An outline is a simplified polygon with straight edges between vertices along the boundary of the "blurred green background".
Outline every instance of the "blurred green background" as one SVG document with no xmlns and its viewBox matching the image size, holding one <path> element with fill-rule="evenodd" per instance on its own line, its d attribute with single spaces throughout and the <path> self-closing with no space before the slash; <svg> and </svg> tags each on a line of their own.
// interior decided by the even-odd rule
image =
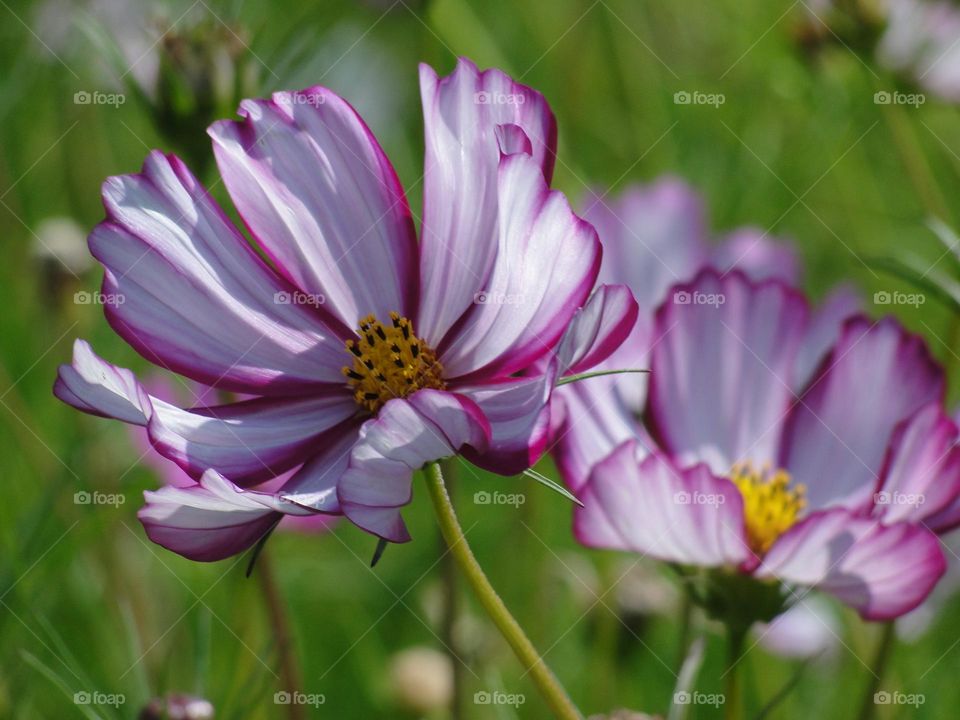
<svg viewBox="0 0 960 720">
<path fill-rule="evenodd" d="M 954 228 L 960 215 L 960 122 L 957 108 L 928 96 L 923 107 L 876 105 L 874 92 L 910 88 L 877 66 L 868 46 L 826 37 L 816 50 L 802 40 L 809 17 L 803 3 L 603 0 L 476 0 L 309 2 L 250 0 L 234 3 L 14 2 L 0 1 L 0 291 L 0 470 L 5 498 L 0 507 L 0 718 L 133 718 L 150 698 L 174 691 L 199 694 L 215 704 L 219 718 L 282 718 L 288 710 L 273 703 L 281 669 L 259 569 L 245 578 L 246 558 L 209 565 L 188 562 L 148 542 L 135 516 L 141 493 L 159 482 L 119 424 L 82 415 L 51 397 L 56 366 L 69 360 L 73 338 L 85 337 L 111 362 L 143 371 L 146 363 L 109 330 L 98 307 L 74 303 L 74 292 L 98 290 L 101 270 L 75 259 L 70 271 L 42 256 L 52 217 L 73 218 L 85 234 L 102 217 L 98 188 L 106 176 L 136 171 L 150 147 L 179 152 L 202 171 L 220 202 L 227 202 L 201 130 L 209 118 L 230 115 L 237 94 L 325 83 L 356 105 L 386 148 L 418 213 L 423 146 L 416 63 L 450 72 L 458 54 L 504 70 L 545 94 L 559 118 L 560 146 L 555 185 L 577 200 L 592 186 L 614 189 L 669 173 L 684 177 L 705 195 L 714 231 L 751 224 L 793 240 L 805 263 L 805 287 L 817 298 L 839 281 L 855 282 L 868 301 L 877 290 L 910 289 L 869 266 L 871 257 L 915 253 L 932 263 L 944 250 L 926 224 L 933 215 Z M 519 664 L 462 587 L 453 641 L 445 617 L 449 570 L 419 479 L 407 517 L 415 542 L 389 549 L 378 566 L 368 568 L 374 540 L 344 523 L 331 534 L 275 533 L 267 557 L 285 603 L 305 693 L 323 694 L 324 704 L 305 708 L 307 718 L 419 717 L 398 705 L 391 669 L 396 653 L 411 647 L 457 645 L 465 698 L 462 718 L 545 718 L 548 713 Z M 502 479 L 462 466 L 454 482 L 456 503 L 480 563 L 586 714 L 626 707 L 665 715 L 673 694 L 680 632 L 669 580 L 653 567 L 619 581 L 633 560 L 579 549 L 570 535 L 570 505 L 529 479 Z M 926 695 L 923 707 L 879 707 L 879 717 L 952 718 L 959 701 L 960 603 L 951 602 L 920 639 L 899 645 L 883 687 Z M 813 663 L 771 718 L 851 718 L 859 704 L 878 631 L 845 612 L 841 644 L 833 655 Z M 753 717 L 795 673 L 798 664 L 753 648 L 743 662 L 746 698 Z M 932 299 L 919 308 L 894 309 L 949 368 L 957 367 L 952 314 Z M 151 82 L 149 69 L 165 53 L 192 62 L 205 46 L 215 47 L 219 75 L 211 87 Z M 719 630 L 695 616 L 693 631 L 708 638 L 697 690 L 719 692 L 724 649 Z M 471 499 L 478 489 L 525 493 L 521 507 L 476 505 Z M 76 705 L 74 692 L 123 693 L 120 708 Z M 523 693 L 519 707 L 475 705 L 475 691 Z M 119 507 L 75 504 L 74 493 L 86 490 L 123 494 Z M 675 92 L 723 93 L 720 107 L 675 104 Z M 125 92 L 121 106 L 77 103 L 77 92 Z M 134 67 L 123 88 L 114 81 L 123 60 Z M 720 717 L 716 709 L 698 705 L 688 717 Z M 140 99 L 128 83 L 142 75 L 148 92 Z M 119 57 L 110 57 L 110 33 L 121 39 Z"/>
</svg>

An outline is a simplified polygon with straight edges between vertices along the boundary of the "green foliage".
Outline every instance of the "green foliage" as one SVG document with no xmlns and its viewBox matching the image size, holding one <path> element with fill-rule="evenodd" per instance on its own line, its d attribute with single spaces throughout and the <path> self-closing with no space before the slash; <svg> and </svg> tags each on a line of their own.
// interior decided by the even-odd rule
<svg viewBox="0 0 960 720">
<path fill-rule="evenodd" d="M 795 242 L 805 261 L 804 285 L 817 298 L 841 280 L 856 283 L 874 314 L 893 311 L 926 339 L 951 372 L 956 367 L 955 308 L 932 300 L 920 306 L 872 307 L 876 292 L 911 291 L 911 285 L 875 268 L 868 258 L 901 258 L 905 249 L 932 262 L 944 251 L 926 224 L 931 216 L 957 228 L 960 127 L 957 109 L 930 98 L 921 108 L 876 105 L 874 92 L 899 86 L 864 53 L 833 44 L 811 57 L 793 41 L 802 5 L 739 1 L 647 3 L 630 0 L 436 0 L 432 2 L 322 2 L 248 0 L 194 5 L 223 38 L 225 24 L 242 24 L 263 92 L 292 82 L 328 84 L 365 111 L 389 99 L 388 111 L 367 115 L 418 208 L 422 150 L 416 63 L 423 60 L 449 72 L 457 54 L 469 54 L 481 66 L 497 65 L 544 92 L 559 118 L 560 148 L 555 184 L 576 200 L 590 187 L 618 189 L 668 173 L 682 175 L 704 193 L 716 232 L 751 223 Z M 73 303 L 74 293 L 98 288 L 99 268 L 66 272 L 38 261 L 37 228 L 49 216 L 71 216 L 87 231 L 103 217 L 98 195 L 104 177 L 137 170 L 149 147 L 197 155 L 204 128 L 184 136 L 183 119 L 209 113 L 179 87 L 175 134 L 134 99 L 119 106 L 74 103 L 75 92 L 121 92 L 103 73 L 105 52 L 65 19 L 73 3 L 0 3 L 0 307 L 0 472 L 4 494 L 0 512 L 0 717 L 132 717 L 149 698 L 169 692 L 197 693 L 215 702 L 221 718 L 277 719 L 277 645 L 255 573 L 247 580 L 245 558 L 208 565 L 189 563 L 148 542 L 135 516 L 142 492 L 158 483 L 119 424 L 82 415 L 53 399 L 50 386 L 75 337 L 86 337 L 110 361 L 143 371 L 147 364 L 109 330 L 97 306 Z M 569 532 L 572 503 L 525 477 L 504 480 L 463 466 L 456 477 L 455 501 L 468 537 L 495 586 L 587 714 L 625 706 L 665 714 L 675 685 L 680 627 L 673 612 L 653 613 L 625 601 L 623 577 L 636 560 L 579 549 Z M 415 542 L 389 549 L 375 569 L 368 566 L 376 541 L 344 523 L 327 536 L 275 532 L 266 550 L 289 608 L 295 651 L 304 670 L 304 691 L 326 696 L 309 717 L 395 717 L 386 672 L 392 654 L 412 645 L 441 646 L 444 561 L 436 527 L 418 478 L 408 520 Z M 837 655 L 812 665 L 771 717 L 850 718 L 856 710 L 877 630 L 847 613 Z M 934 621 L 933 630 L 895 653 L 885 686 L 927 696 L 912 718 L 948 718 L 960 700 L 956 674 L 960 609 L 955 601 Z M 520 667 L 470 599 L 463 597 L 461 640 L 468 717 L 489 717 L 469 701 L 478 690 L 525 694 L 516 718 L 543 718 L 546 712 Z M 746 706 L 756 712 L 794 676 L 796 663 L 769 655 L 749 640 L 743 671 Z M 710 637 L 697 688 L 720 693 L 724 651 L 716 626 L 696 615 L 693 629 Z M 120 708 L 75 706 L 73 692 L 124 694 Z M 521 505 L 477 505 L 472 496 L 480 490 L 525 494 Z M 674 94 L 683 91 L 724 94 L 719 107 L 675 104 Z M 76 491 L 115 493 L 125 499 L 119 506 L 74 504 Z M 219 201 L 227 201 L 213 163 L 206 163 L 206 179 Z M 713 707 L 694 707 L 689 718 L 718 717 Z M 555 469 L 545 460 L 537 470 L 556 479 Z"/>
</svg>

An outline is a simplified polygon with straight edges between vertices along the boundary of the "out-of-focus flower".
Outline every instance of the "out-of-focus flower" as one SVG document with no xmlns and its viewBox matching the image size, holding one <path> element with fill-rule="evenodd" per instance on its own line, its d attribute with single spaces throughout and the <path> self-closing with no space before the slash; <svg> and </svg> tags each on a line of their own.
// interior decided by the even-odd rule
<svg viewBox="0 0 960 720">
<path fill-rule="evenodd" d="M 758 642 L 768 652 L 787 658 L 822 658 L 827 659 L 835 655 L 837 649 L 841 643 L 843 628 L 832 605 L 822 596 L 813 595 L 805 597 L 769 623 L 759 623 L 753 628 Z"/>
<path fill-rule="evenodd" d="M 621 579 L 617 582 L 615 593 L 619 610 L 625 614 L 654 615 L 667 615 L 675 612 L 679 599 L 676 586 L 667 579 L 653 562 L 644 561 L 638 562 L 631 560 L 625 571 L 619 572 L 614 576 Z"/>
<path fill-rule="evenodd" d="M 45 262 L 49 261 L 61 265 L 70 273 L 79 274 L 90 268 L 93 263 L 86 245 L 85 233 L 76 221 L 67 217 L 50 217 L 40 222 L 34 231 L 35 241 L 32 249 L 34 256 Z"/>
<path fill-rule="evenodd" d="M 798 24 L 796 35 L 800 45 L 813 50 L 835 42 L 842 43 L 845 50 L 854 50 L 874 55 L 880 65 L 900 75 L 904 80 L 949 102 L 960 102 L 960 48 L 956 42 L 960 34 L 960 7 L 949 0 L 859 0 L 841 4 L 833 0 L 803 3 L 804 17 Z"/>
<path fill-rule="evenodd" d="M 704 569 L 695 596 L 713 615 L 745 628 L 755 621 L 769 621 L 783 610 L 786 602 L 814 587 L 831 594 L 872 620 L 893 619 L 917 607 L 946 569 L 936 534 L 960 523 L 960 451 L 953 447 L 958 429 L 943 410 L 944 377 L 921 338 L 910 335 L 891 317 L 876 322 L 860 315 L 847 319 L 820 365 L 803 362 L 804 355 L 822 356 L 821 336 L 836 337 L 837 330 L 815 335 L 806 298 L 781 280 L 752 281 L 739 271 L 704 270 L 693 282 L 677 285 L 655 315 L 646 416 L 654 443 L 628 439 L 597 465 L 578 492 L 585 506 L 575 511 L 575 535 L 585 546 L 635 551 L 663 560 Z"/>
<path fill-rule="evenodd" d="M 391 658 L 389 669 L 389 685 L 391 695 L 398 706 L 409 712 L 424 715 L 449 707 L 453 699 L 454 687 L 454 673 L 451 659 L 448 655 L 428 647 L 412 647 L 398 653 Z"/>
<path fill-rule="evenodd" d="M 691 187 L 680 180 L 668 177 L 646 186 L 632 186 L 613 200 L 595 194 L 586 199 L 584 216 L 596 227 L 605 249 L 600 276 L 602 282 L 627 284 L 634 292 L 641 309 L 629 339 L 602 366 L 609 369 L 649 367 L 649 348 L 656 339 L 653 334 L 654 312 L 673 285 L 690 279 L 707 264 L 725 271 L 737 266 L 758 280 L 775 277 L 794 283 L 799 275 L 799 263 L 790 244 L 774 241 L 758 229 L 745 227 L 728 234 L 717 243 L 710 242 L 703 199 Z M 553 433 L 555 455 L 566 483 L 575 491 L 585 482 L 593 464 L 605 457 L 622 441 L 636 436 L 649 442 L 636 417 L 645 403 L 647 380 L 645 375 L 619 375 L 593 378 L 561 388 L 554 396 Z M 845 292 L 830 303 L 840 312 L 852 312 L 857 305 L 851 293 Z"/>
<path fill-rule="evenodd" d="M 572 213 L 562 194 L 548 189 L 556 143 L 556 123 L 544 97 L 495 70 L 482 72 L 465 59 L 448 78 L 422 65 L 421 82 L 426 129 L 423 230 L 419 245 L 399 179 L 374 137 L 345 100 L 320 87 L 241 103 L 242 121 L 219 121 L 209 129 L 224 183 L 251 234 L 278 270 L 261 259 L 179 159 L 154 152 L 140 174 L 110 178 L 102 193 L 109 217 L 90 234 L 91 251 L 105 267 L 105 313 L 114 329 L 152 362 L 215 388 L 257 396 L 241 402 L 186 411 L 149 395 L 130 371 L 104 362 L 84 341 L 76 341 L 73 364 L 61 367 L 55 394 L 80 410 L 146 427 L 153 447 L 200 480 L 198 486 L 150 492 L 140 517 L 153 541 L 195 560 L 216 560 L 248 549 L 285 515 L 344 514 L 358 526 L 389 542 L 410 539 L 400 511 L 412 499 L 411 474 L 426 463 L 460 453 L 490 471 L 513 475 L 534 463 L 546 448 L 551 393 L 558 376 L 594 367 L 616 349 L 636 320 L 637 304 L 624 286 L 595 286 L 601 251 L 594 229 Z M 282 488 L 264 491 L 255 486 L 297 468 Z"/>
<path fill-rule="evenodd" d="M 889 0 L 886 29 L 878 44 L 877 55 L 882 64 L 911 78 L 916 84 L 948 101 L 955 102 L 960 100 L 960 7 L 946 0 Z"/>
<path fill-rule="evenodd" d="M 181 694 L 171 694 L 164 697 L 151 700 L 138 716 L 139 720 L 212 720 L 215 716 L 213 705 L 208 701 L 199 697 Z"/>
</svg>

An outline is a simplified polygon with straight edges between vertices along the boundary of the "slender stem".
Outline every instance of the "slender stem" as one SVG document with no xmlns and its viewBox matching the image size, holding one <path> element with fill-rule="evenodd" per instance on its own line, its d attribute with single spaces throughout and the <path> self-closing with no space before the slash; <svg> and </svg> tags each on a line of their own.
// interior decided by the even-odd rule
<svg viewBox="0 0 960 720">
<path fill-rule="evenodd" d="M 858 716 L 859 720 L 869 720 L 874 716 L 876 709 L 875 696 L 880 686 L 885 668 L 890 657 L 893 648 L 895 636 L 895 623 L 891 621 L 884 624 L 880 640 L 873 660 L 870 666 L 872 674 L 868 680 L 866 691 L 863 697 Z"/>
<path fill-rule="evenodd" d="M 462 720 L 464 713 L 463 703 L 465 682 L 464 667 L 456 630 L 459 607 L 459 592 L 456 562 L 452 555 L 447 552 L 441 560 L 443 586 L 445 590 L 445 601 L 443 612 L 441 635 L 453 668 L 453 697 L 450 710 L 450 720 Z M 455 466 L 448 461 L 442 461 L 443 473 L 446 479 L 449 494 L 454 496 L 456 481 Z M 441 550 L 447 546 L 442 534 L 438 539 L 441 545 Z"/>
<path fill-rule="evenodd" d="M 279 590 L 268 553 L 264 549 L 259 558 L 256 570 L 276 642 L 278 656 L 280 661 L 280 681 L 283 690 L 291 694 L 302 691 L 302 677 L 292 641 L 284 603 Z M 289 720 L 306 720 L 305 705 L 291 702 L 286 706 Z"/>
<path fill-rule="evenodd" d="M 912 186 L 925 212 L 946 222 L 951 223 L 951 217 L 946 202 L 919 142 L 901 107 L 893 104 L 882 106 L 894 143 L 904 165 L 907 177 Z"/>
<path fill-rule="evenodd" d="M 591 674 L 589 683 L 592 689 L 591 697 L 594 705 L 599 708 L 609 707 L 611 698 L 616 697 L 618 668 L 617 651 L 621 621 L 615 611 L 605 607 L 603 603 L 598 603 L 602 609 L 596 613 L 594 637 L 594 670 Z M 619 576 L 613 566 L 613 557 L 602 553 L 598 558 L 598 569 L 601 580 L 601 588 L 610 590 L 614 587 Z"/>
<path fill-rule="evenodd" d="M 427 486 L 443 536 L 450 551 L 477 597 L 480 603 L 530 675 L 541 694 L 557 718 L 564 720 L 582 720 L 582 716 L 570 699 L 556 677 L 547 666 L 488 580 L 468 545 L 447 492 L 439 464 L 431 462 L 425 470 Z"/>
<path fill-rule="evenodd" d="M 741 659 L 744 643 L 748 628 L 741 627 L 736 625 L 728 625 L 728 641 L 727 645 L 728 659 L 725 675 L 726 684 L 725 691 L 725 709 L 724 714 L 725 720 L 735 720 L 743 716 L 743 704 L 741 694 L 741 686 L 737 667 Z"/>
<path fill-rule="evenodd" d="M 690 642 L 690 634 L 693 610 L 693 600 L 689 592 L 683 592 L 681 600 L 681 605 L 679 621 L 679 634 L 677 643 L 678 645 L 676 666 L 678 673 L 685 661 L 688 653 Z"/>
</svg>

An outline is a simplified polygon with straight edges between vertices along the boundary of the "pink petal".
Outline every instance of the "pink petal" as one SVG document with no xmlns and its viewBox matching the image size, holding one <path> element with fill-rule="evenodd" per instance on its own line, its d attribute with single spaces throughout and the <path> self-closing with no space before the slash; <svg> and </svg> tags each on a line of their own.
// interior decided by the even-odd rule
<svg viewBox="0 0 960 720">
<path fill-rule="evenodd" d="M 383 321 L 393 310 L 410 317 L 417 300 L 416 243 L 410 211 L 396 173 L 369 129 L 349 104 L 327 89 L 315 87 L 303 91 L 275 93 L 271 100 L 244 100 L 239 109 L 242 121 L 219 121 L 210 128 L 215 154 L 227 189 L 252 234 L 281 270 L 301 290 L 322 297 L 324 307 L 351 329 L 357 326 L 359 318 L 373 312 Z"/>
<path fill-rule="evenodd" d="M 102 417 L 113 418 L 135 425 L 146 426 L 152 413 L 152 407 L 150 397 L 130 370 L 111 365 L 95 354 L 87 341 L 78 339 L 74 341 L 72 365 L 60 365 L 54 388 L 54 395 L 64 402 L 84 412 Z"/>
<path fill-rule="evenodd" d="M 222 406 L 185 410 L 148 395 L 130 371 L 110 364 L 97 356 L 84 340 L 75 342 L 73 364 L 61 366 L 54 392 L 61 399 L 84 412 L 146 426 L 154 448 L 196 478 L 209 468 L 231 473 L 236 483 L 249 484 L 271 478 L 303 462 L 316 453 L 316 446 L 326 432 L 338 427 L 355 414 L 356 406 L 349 394 L 342 391 L 310 395 L 300 398 L 259 398 Z"/>
<path fill-rule="evenodd" d="M 960 505 L 960 450 L 957 446 L 958 428 L 938 403 L 934 401 L 897 426 L 892 436 L 882 474 L 883 480 L 879 492 L 875 495 L 876 513 L 887 524 L 899 521 L 922 523 L 935 532 L 949 530 L 951 523 L 943 523 L 945 518 L 955 515 L 950 506 Z"/>
<path fill-rule="evenodd" d="M 943 376 L 921 338 L 909 334 L 892 318 L 874 322 L 861 316 L 847 321 L 837 344 L 792 412 L 786 424 L 780 464 L 791 472 L 795 480 L 806 485 L 810 506 L 816 508 L 839 504 L 849 507 L 870 506 L 892 432 L 897 425 L 927 403 L 943 397 Z"/>
<path fill-rule="evenodd" d="M 221 559 L 245 551 L 286 516 L 321 523 L 319 519 L 340 513 L 335 487 L 346 467 L 349 450 L 356 441 L 356 430 L 325 435 L 314 450 L 314 456 L 303 468 L 282 484 L 273 481 L 256 490 L 243 490 L 214 470 L 205 471 L 197 485 L 187 488 L 166 487 L 158 491 L 145 493 L 147 504 L 137 513 L 151 540 L 190 559 L 205 561 Z"/>
<path fill-rule="evenodd" d="M 810 383 L 815 372 L 838 340 L 846 320 L 861 312 L 861 301 L 859 295 L 850 285 L 840 285 L 830 292 L 814 310 L 806 335 L 797 357 L 794 381 L 794 388 L 799 392 Z"/>
<path fill-rule="evenodd" d="M 529 155 L 510 155 L 501 161 L 499 180 L 499 251 L 484 290 L 453 335 L 447 338 L 440 350 L 440 358 L 449 379 L 470 375 L 484 378 L 508 375 L 527 366 L 550 350 L 558 340 L 576 311 L 586 300 L 596 280 L 601 250 L 593 228 L 575 216 L 561 193 L 549 191 L 539 166 Z"/>
<path fill-rule="evenodd" d="M 591 296 L 586 305 L 576 312 L 557 349 L 558 368 L 560 375 L 586 372 L 605 360 L 623 343 L 636 322 L 639 310 L 638 305 L 628 287 L 621 285 L 601 285 Z"/>
<path fill-rule="evenodd" d="M 477 404 L 490 424 L 491 437 L 487 451 L 481 452 L 465 449 L 463 455 L 479 466 L 502 475 L 515 475 L 535 465 L 545 450 L 549 434 L 550 420 L 549 399 L 557 378 L 557 367 L 554 361 L 540 374 L 528 377 L 510 378 L 486 383 L 457 385 L 454 389 Z"/>
<path fill-rule="evenodd" d="M 768 233 L 756 228 L 744 227 L 731 233 L 713 250 L 710 264 L 725 273 L 733 269 L 739 269 L 755 281 L 770 279 L 779 279 L 791 285 L 797 284 L 800 274 L 800 261 L 793 246 L 783 241 L 775 241 L 769 237 Z"/>
<path fill-rule="evenodd" d="M 655 453 L 640 461 L 636 442 L 628 441 L 595 467 L 587 484 L 579 493 L 584 507 L 575 509 L 574 532 L 578 541 L 586 546 L 631 551 L 669 562 L 688 563 L 706 567 L 741 564 L 751 555 L 745 540 L 742 497 L 732 482 L 713 476 L 705 465 L 682 469 L 675 467 L 667 458 Z"/>
<path fill-rule="evenodd" d="M 632 185 L 615 199 L 592 193 L 584 203 L 584 218 L 596 228 L 604 248 L 601 278 L 603 282 L 627 284 L 634 293 L 643 313 L 651 313 L 662 301 L 668 289 L 676 283 L 688 281 L 707 261 L 707 233 L 703 203 L 698 193 L 683 181 L 670 176 L 647 185 Z"/>
<path fill-rule="evenodd" d="M 147 359 L 163 367 L 213 386 L 256 394 L 297 391 L 321 383 L 340 382 L 339 369 L 345 362 L 342 341 L 326 324 L 322 315 L 309 307 L 277 300 L 291 295 L 295 289 L 266 266 L 178 158 L 154 152 L 149 155 L 140 174 L 108 178 L 102 189 L 108 219 L 96 227 L 89 238 L 91 251 L 106 268 L 103 287 L 105 313 L 113 328 Z"/>
<path fill-rule="evenodd" d="M 490 438 L 490 425 L 474 402 L 461 395 L 437 390 L 421 390 L 404 399 L 394 399 L 387 402 L 376 416 L 361 427 L 359 439 L 352 451 L 348 468 L 340 480 L 337 491 L 343 513 L 362 529 L 392 542 L 404 542 L 410 539 L 400 514 L 400 508 L 411 500 L 411 474 L 427 463 L 455 455 L 465 444 L 483 452 Z"/>
<path fill-rule="evenodd" d="M 154 413 L 148 426 L 150 440 L 160 453 L 178 463 L 187 472 L 195 478 L 211 467 L 231 476 L 238 484 L 247 485 L 272 478 L 310 458 L 322 442 L 326 431 L 336 431 L 356 413 L 356 405 L 348 393 L 339 392 L 329 394 L 286 399 L 256 399 L 220 406 L 183 410 L 158 400 L 153 401 Z"/>
<path fill-rule="evenodd" d="M 204 473 L 200 484 L 187 488 L 165 487 L 158 491 L 145 491 L 146 504 L 137 514 L 151 541 L 187 558 L 198 561 L 215 561 L 240 553 L 253 545 L 275 526 L 283 516 L 275 499 L 266 494 L 242 490 L 214 470 Z"/>
<path fill-rule="evenodd" d="M 422 299 L 416 331 L 436 348 L 460 316 L 472 307 L 475 294 L 487 289 L 485 284 L 497 255 L 498 193 L 498 167 L 501 153 L 528 152 L 549 183 L 555 156 L 557 131 L 555 119 L 542 95 L 517 83 L 497 69 L 480 72 L 470 60 L 460 59 L 454 72 L 441 80 L 429 66 L 420 65 L 420 80 L 426 143 L 421 265 Z"/>
<path fill-rule="evenodd" d="M 859 611 L 866 620 L 889 620 L 908 612 L 921 603 L 945 571 L 946 564 L 936 536 L 923 528 L 905 523 L 881 525 L 879 520 L 856 516 L 845 508 L 815 512 L 790 529 L 776 541 L 755 572 L 760 578 L 775 578 L 783 582 L 813 587 L 830 593 Z"/>
<path fill-rule="evenodd" d="M 843 628 L 831 602 L 821 595 L 809 595 L 804 597 L 768 624 L 760 624 L 756 627 L 757 641 L 765 650 L 776 655 L 787 658 L 818 658 L 824 655 L 830 655 L 841 645 Z"/>
<path fill-rule="evenodd" d="M 759 465 L 777 458 L 781 422 L 794 397 L 790 385 L 795 357 L 806 328 L 807 309 L 802 295 L 779 281 L 751 282 L 738 270 L 721 277 L 713 269 L 701 272 L 691 284 L 676 287 L 657 313 L 648 402 L 651 432 L 672 455 L 688 463 L 706 461 L 716 473 L 726 475 L 734 463 L 748 460 Z"/>
<path fill-rule="evenodd" d="M 629 405 L 624 401 L 617 378 L 611 376 L 592 378 L 555 389 L 553 397 L 550 448 L 564 482 L 575 494 L 585 484 L 595 464 L 607 456 L 626 440 L 637 439 L 640 447 L 649 448 L 654 446 Z"/>
</svg>

